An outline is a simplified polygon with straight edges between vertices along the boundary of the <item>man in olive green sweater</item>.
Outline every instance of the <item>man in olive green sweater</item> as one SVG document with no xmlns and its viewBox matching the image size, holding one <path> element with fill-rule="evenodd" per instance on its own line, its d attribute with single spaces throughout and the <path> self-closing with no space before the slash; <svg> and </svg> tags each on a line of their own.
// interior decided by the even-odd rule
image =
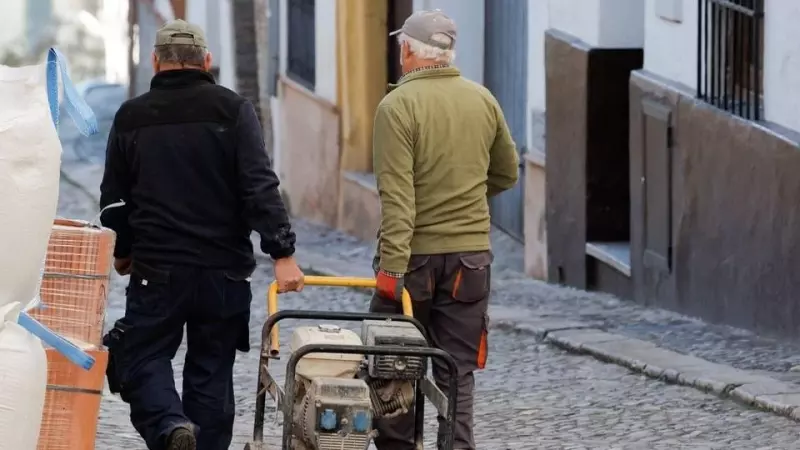
<svg viewBox="0 0 800 450">
<path fill-rule="evenodd" d="M 407 288 L 414 302 L 415 315 L 426 327 L 433 345 L 450 353 L 459 365 L 457 414 L 454 435 L 455 449 L 474 450 L 473 409 L 474 371 L 485 367 L 487 355 L 488 308 L 491 264 L 489 198 L 514 186 L 518 178 L 518 155 L 502 111 L 495 97 L 485 87 L 461 77 L 459 70 L 452 65 L 456 35 L 455 23 L 439 10 L 418 12 L 409 17 L 398 34 L 404 75 L 377 107 L 374 129 L 374 166 L 382 208 L 382 216 L 376 265 L 378 287 L 371 306 L 372 311 L 399 312 L 402 289 Z M 378 437 L 375 442 L 379 450 L 414 450 L 414 422 L 411 414 L 377 421 Z M 434 361 L 433 374 L 441 389 L 446 389 L 449 374 L 444 364 Z"/>
</svg>

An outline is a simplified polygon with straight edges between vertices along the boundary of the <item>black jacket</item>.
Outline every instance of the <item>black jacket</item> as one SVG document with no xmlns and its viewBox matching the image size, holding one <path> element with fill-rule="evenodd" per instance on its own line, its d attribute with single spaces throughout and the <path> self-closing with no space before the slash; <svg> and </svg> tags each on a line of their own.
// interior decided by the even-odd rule
<svg viewBox="0 0 800 450">
<path fill-rule="evenodd" d="M 150 91 L 123 104 L 117 113 L 109 136 L 104 177 L 101 186 L 101 223 L 117 232 L 115 258 L 129 257 L 144 263 L 195 266 L 207 268 L 252 270 L 255 263 L 250 235 L 253 229 L 260 234 L 262 251 L 276 259 L 293 255 L 295 239 L 278 187 L 279 182 L 271 167 L 254 107 L 243 97 L 215 83 L 212 75 L 198 70 L 176 70 L 159 73 L 152 79 Z M 125 206 L 113 206 L 122 201 Z"/>
</svg>

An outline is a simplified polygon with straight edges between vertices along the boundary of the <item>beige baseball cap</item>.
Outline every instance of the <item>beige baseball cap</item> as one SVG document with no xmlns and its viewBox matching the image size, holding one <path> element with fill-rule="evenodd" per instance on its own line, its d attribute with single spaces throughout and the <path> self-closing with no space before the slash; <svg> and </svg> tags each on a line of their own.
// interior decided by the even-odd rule
<svg viewBox="0 0 800 450">
<path fill-rule="evenodd" d="M 166 23 L 162 28 L 157 31 L 156 36 L 155 47 L 170 45 L 190 45 L 207 48 L 207 44 L 204 32 L 199 26 L 192 24 L 180 19 Z"/>
<path fill-rule="evenodd" d="M 446 50 L 452 49 L 455 45 L 457 34 L 457 30 L 455 22 L 440 10 L 426 10 L 418 11 L 409 16 L 404 23 L 401 29 L 392 32 L 389 36 L 393 36 L 402 33 L 412 38 L 429 45 Z M 452 41 L 451 45 L 447 46 L 433 39 L 434 35 L 440 33 L 449 36 Z"/>
</svg>

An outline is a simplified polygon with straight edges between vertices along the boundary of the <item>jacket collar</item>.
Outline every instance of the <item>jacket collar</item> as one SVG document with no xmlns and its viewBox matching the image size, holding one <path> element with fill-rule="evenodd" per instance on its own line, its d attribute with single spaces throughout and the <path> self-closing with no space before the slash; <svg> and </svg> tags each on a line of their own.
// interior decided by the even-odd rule
<svg viewBox="0 0 800 450">
<path fill-rule="evenodd" d="M 183 88 L 207 84 L 216 84 L 213 76 L 209 73 L 205 71 L 197 69 L 178 69 L 159 72 L 151 79 L 151 90 L 158 89 L 174 89 Z"/>
<path fill-rule="evenodd" d="M 433 67 L 420 69 L 406 74 L 399 80 L 397 84 L 388 84 L 388 91 L 390 92 L 398 87 L 415 80 L 432 78 L 457 77 L 461 75 L 461 73 L 459 69 L 453 66 L 435 66 Z"/>
</svg>

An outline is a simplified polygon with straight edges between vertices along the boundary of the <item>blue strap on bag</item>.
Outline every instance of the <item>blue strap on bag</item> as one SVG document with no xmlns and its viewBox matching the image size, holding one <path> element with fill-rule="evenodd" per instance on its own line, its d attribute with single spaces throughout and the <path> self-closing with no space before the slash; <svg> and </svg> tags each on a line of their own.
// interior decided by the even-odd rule
<svg viewBox="0 0 800 450">
<path fill-rule="evenodd" d="M 59 90 L 59 76 L 64 90 L 64 102 L 67 112 L 74 122 L 82 135 L 89 136 L 98 133 L 98 126 L 96 117 L 93 111 L 77 91 L 68 73 L 68 67 L 65 56 L 53 47 L 48 52 L 46 67 L 46 80 L 48 99 L 51 114 L 54 125 L 58 128 L 60 119 Z"/>
<path fill-rule="evenodd" d="M 64 90 L 64 102 L 69 115 L 75 123 L 81 134 L 88 136 L 98 133 L 98 126 L 95 114 L 78 93 L 68 74 L 68 69 L 65 57 L 57 49 L 51 48 L 48 53 L 46 67 L 46 84 L 48 99 L 51 115 L 54 125 L 58 129 L 60 112 L 59 97 L 59 76 Z M 86 370 L 90 370 L 94 365 L 95 359 L 72 343 L 46 327 L 23 311 L 19 316 L 18 324 L 63 355 L 73 363 Z"/>
</svg>

